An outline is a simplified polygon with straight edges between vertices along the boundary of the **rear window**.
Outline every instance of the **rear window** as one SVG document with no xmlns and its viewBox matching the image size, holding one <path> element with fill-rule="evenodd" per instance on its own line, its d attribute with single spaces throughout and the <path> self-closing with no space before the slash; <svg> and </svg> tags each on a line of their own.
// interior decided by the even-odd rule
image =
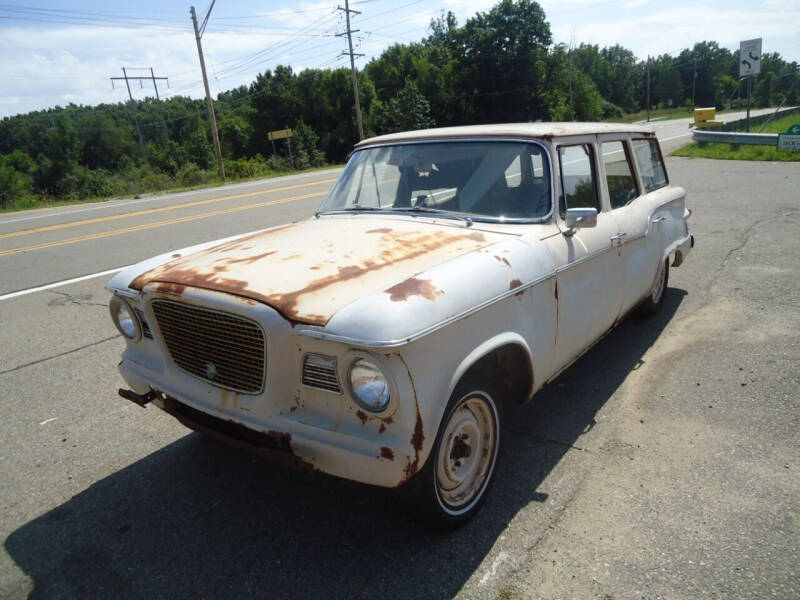
<svg viewBox="0 0 800 600">
<path fill-rule="evenodd" d="M 658 144 L 656 140 L 648 139 L 637 139 L 632 141 L 636 161 L 641 175 L 646 192 L 650 192 L 667 185 L 667 178 L 666 173 Z"/>
</svg>

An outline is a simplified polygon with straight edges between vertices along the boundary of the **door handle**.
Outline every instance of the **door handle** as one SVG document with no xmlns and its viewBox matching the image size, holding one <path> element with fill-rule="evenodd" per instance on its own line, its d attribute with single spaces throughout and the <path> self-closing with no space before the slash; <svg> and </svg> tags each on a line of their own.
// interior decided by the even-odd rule
<svg viewBox="0 0 800 600">
<path fill-rule="evenodd" d="M 611 243 L 612 246 L 617 245 L 621 245 L 624 243 L 624 239 L 627 235 L 627 233 L 623 232 L 621 232 L 610 237 Z"/>
<path fill-rule="evenodd" d="M 666 220 L 666 217 L 664 216 L 659 216 L 659 217 L 652 219 L 652 223 L 657 223 Z"/>
</svg>

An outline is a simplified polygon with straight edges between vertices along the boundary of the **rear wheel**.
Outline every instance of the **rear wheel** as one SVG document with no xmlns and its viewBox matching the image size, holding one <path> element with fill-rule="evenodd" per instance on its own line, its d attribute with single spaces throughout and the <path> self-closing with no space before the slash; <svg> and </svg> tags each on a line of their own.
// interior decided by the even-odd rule
<svg viewBox="0 0 800 600">
<path fill-rule="evenodd" d="M 436 438 L 435 444 L 425 466 L 407 486 L 407 496 L 415 513 L 424 524 L 445 531 L 452 530 L 462 525 L 477 512 L 484 500 L 493 478 L 500 444 L 501 428 L 501 414 L 496 395 L 488 383 L 475 379 L 467 379 L 458 385 L 450 400 Z"/>
<path fill-rule="evenodd" d="M 639 312 L 643 316 L 650 316 L 656 314 L 662 307 L 665 294 L 668 283 L 669 275 L 669 262 L 666 258 L 660 265 L 659 270 L 656 276 L 653 287 L 650 293 L 640 306 Z"/>
</svg>

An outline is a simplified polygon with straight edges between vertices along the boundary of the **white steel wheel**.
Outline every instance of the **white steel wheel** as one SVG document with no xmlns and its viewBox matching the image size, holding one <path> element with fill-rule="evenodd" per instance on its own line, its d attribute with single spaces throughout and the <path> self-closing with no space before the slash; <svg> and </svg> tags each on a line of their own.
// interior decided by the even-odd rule
<svg viewBox="0 0 800 600">
<path fill-rule="evenodd" d="M 416 516 L 424 525 L 444 531 L 454 530 L 470 519 L 479 509 L 493 480 L 497 458 L 500 450 L 502 413 L 497 396 L 487 381 L 474 376 L 467 376 L 457 386 L 446 407 L 431 451 L 423 468 L 405 487 L 405 496 Z"/>
<path fill-rule="evenodd" d="M 468 393 L 453 410 L 446 424 L 438 446 L 435 461 L 436 471 L 435 483 L 438 498 L 444 511 L 454 516 L 468 511 L 485 489 L 488 478 L 493 470 L 497 452 L 498 435 L 497 426 L 498 421 L 493 399 L 485 392 L 476 390 Z"/>
</svg>

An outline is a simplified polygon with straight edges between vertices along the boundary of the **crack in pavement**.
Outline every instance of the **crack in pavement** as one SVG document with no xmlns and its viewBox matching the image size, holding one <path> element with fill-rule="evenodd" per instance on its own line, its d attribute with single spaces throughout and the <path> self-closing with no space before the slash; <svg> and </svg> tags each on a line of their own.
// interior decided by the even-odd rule
<svg viewBox="0 0 800 600">
<path fill-rule="evenodd" d="M 44 290 L 50 293 L 60 297 L 59 298 L 52 300 L 47 304 L 50 306 L 63 306 L 67 304 L 72 304 L 82 306 L 99 306 L 105 308 L 108 304 L 96 302 L 88 302 L 93 298 L 93 294 L 86 294 L 74 295 L 63 292 L 60 292 L 52 290 Z"/>
<path fill-rule="evenodd" d="M 48 361 L 58 358 L 93 347 L 121 337 L 121 333 L 113 336 L 70 350 L 44 358 L 17 366 L 13 368 L 4 371 L 0 371 L 0 376 Z"/>
</svg>

